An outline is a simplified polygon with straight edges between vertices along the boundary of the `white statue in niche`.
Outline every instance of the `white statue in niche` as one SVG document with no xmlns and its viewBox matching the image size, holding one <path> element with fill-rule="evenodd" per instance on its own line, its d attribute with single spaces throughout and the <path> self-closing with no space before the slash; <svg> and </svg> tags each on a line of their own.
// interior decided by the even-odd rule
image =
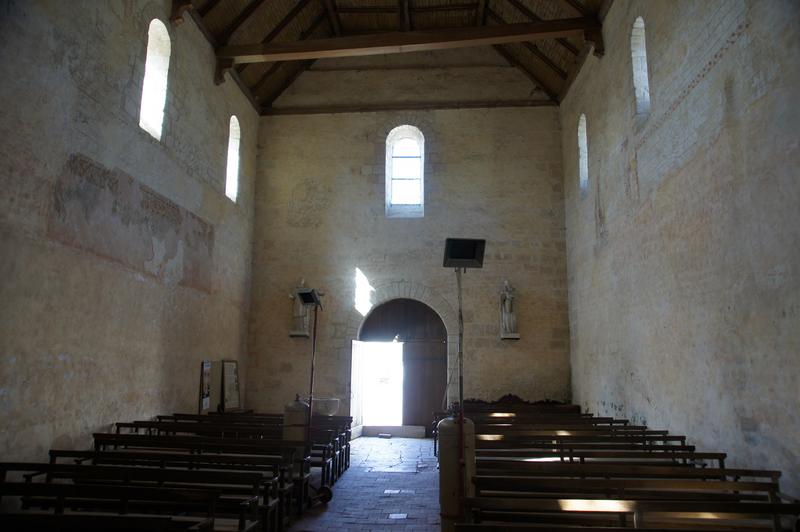
<svg viewBox="0 0 800 532">
<path fill-rule="evenodd" d="M 302 302 L 301 298 L 298 296 L 297 291 L 305 288 L 305 280 L 303 277 L 293 292 L 288 297 L 293 300 L 292 323 L 292 328 L 289 333 L 289 337 L 310 337 L 309 325 L 310 323 L 310 315 L 306 306 Z"/>
<path fill-rule="evenodd" d="M 517 330 L 517 322 L 515 314 L 514 301 L 515 298 L 514 289 L 506 279 L 500 295 L 501 332 L 500 339 L 519 339 L 520 336 Z"/>
</svg>

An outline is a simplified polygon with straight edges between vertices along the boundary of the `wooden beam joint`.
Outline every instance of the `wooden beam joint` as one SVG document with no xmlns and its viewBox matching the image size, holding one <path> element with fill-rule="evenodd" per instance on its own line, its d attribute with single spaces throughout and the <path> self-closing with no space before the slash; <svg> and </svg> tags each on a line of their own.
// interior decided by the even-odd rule
<svg viewBox="0 0 800 532">
<path fill-rule="evenodd" d="M 592 28 L 584 31 L 584 38 L 587 43 L 591 43 L 593 46 L 593 54 L 597 57 L 602 57 L 604 54 L 604 43 L 601 28 Z"/>
<path fill-rule="evenodd" d="M 224 74 L 232 69 L 233 69 L 234 64 L 233 60 L 229 59 L 222 59 L 218 58 L 216 62 L 214 78 L 214 83 L 218 85 L 222 84 L 225 80 Z"/>
<path fill-rule="evenodd" d="M 174 26 L 178 26 L 184 22 L 184 13 L 188 10 L 193 8 L 192 4 L 190 0 L 173 0 L 171 10 L 170 21 Z"/>
</svg>

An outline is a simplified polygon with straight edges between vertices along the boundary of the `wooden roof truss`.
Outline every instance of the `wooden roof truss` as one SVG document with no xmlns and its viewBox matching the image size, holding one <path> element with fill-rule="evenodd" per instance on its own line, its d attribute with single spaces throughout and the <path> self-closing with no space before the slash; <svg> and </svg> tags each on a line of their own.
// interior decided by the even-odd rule
<svg viewBox="0 0 800 532">
<path fill-rule="evenodd" d="M 274 111 L 273 104 L 296 79 L 320 58 L 341 57 L 490 45 L 511 65 L 517 68 L 556 105 L 566 92 L 591 48 L 597 56 L 603 53 L 601 19 L 613 0 L 188 0 L 173 0 L 171 21 L 179 25 L 187 15 L 194 20 L 217 54 L 216 83 L 223 82 L 228 72 L 260 114 L 269 114 Z"/>
</svg>

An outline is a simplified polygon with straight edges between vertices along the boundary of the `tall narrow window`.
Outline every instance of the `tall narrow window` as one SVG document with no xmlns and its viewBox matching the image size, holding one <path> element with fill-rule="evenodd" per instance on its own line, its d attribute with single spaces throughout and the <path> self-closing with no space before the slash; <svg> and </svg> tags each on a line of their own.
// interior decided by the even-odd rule
<svg viewBox="0 0 800 532">
<path fill-rule="evenodd" d="M 387 137 L 386 144 L 386 217 L 422 217 L 424 213 L 424 136 L 418 128 L 408 125 L 402 125 L 393 129 Z"/>
<path fill-rule="evenodd" d="M 582 196 L 586 194 L 588 190 L 588 153 L 587 130 L 586 119 L 585 114 L 581 114 L 579 119 L 578 128 L 578 149 L 579 177 L 580 191 Z"/>
<path fill-rule="evenodd" d="M 239 171 L 239 159 L 241 132 L 238 120 L 234 114 L 230 119 L 228 148 L 227 159 L 226 184 L 225 193 L 232 201 L 236 202 L 238 193 Z"/>
<path fill-rule="evenodd" d="M 170 37 L 166 27 L 159 19 L 153 19 L 150 24 L 148 34 L 148 42 L 140 112 L 139 126 L 149 133 L 157 140 L 161 139 L 166 96 L 169 64 L 171 49 Z"/>
<path fill-rule="evenodd" d="M 646 51 L 645 38 L 645 27 L 642 17 L 638 17 L 634 23 L 631 34 L 631 46 L 633 77 L 633 82 L 635 91 L 636 109 L 637 114 L 647 114 L 650 110 L 650 97 Z"/>
</svg>

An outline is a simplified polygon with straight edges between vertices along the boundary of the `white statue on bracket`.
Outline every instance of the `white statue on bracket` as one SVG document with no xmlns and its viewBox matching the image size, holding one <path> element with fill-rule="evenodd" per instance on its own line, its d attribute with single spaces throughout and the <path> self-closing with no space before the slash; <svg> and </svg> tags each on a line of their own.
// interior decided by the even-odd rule
<svg viewBox="0 0 800 532">
<path fill-rule="evenodd" d="M 514 289 L 510 284 L 507 279 L 500 294 L 501 333 L 501 339 L 521 339 L 517 329 L 517 322 L 515 313 L 514 294 Z"/>
<path fill-rule="evenodd" d="M 309 328 L 310 322 L 310 315 L 307 307 L 302 302 L 301 298 L 298 296 L 297 291 L 305 288 L 305 279 L 301 279 L 299 284 L 291 294 L 289 294 L 289 298 L 293 300 L 292 323 L 292 327 L 289 333 L 289 337 L 310 337 L 310 332 Z"/>
</svg>

